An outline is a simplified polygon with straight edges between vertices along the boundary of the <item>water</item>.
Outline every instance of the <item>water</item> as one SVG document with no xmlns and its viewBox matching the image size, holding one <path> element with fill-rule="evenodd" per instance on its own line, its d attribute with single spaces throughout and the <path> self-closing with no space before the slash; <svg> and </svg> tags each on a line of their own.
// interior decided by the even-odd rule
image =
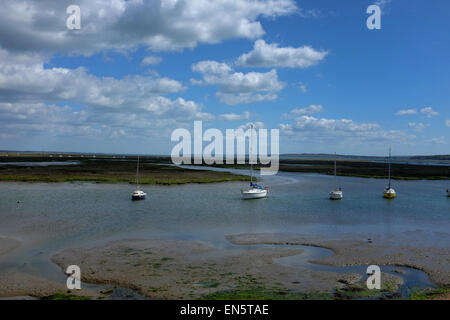
<svg viewBox="0 0 450 320">
<path fill-rule="evenodd" d="M 334 186 L 334 177 L 325 175 L 282 172 L 273 177 L 264 177 L 263 183 L 269 187 L 269 198 L 249 201 L 241 201 L 240 190 L 247 187 L 247 183 L 239 182 L 174 186 L 143 186 L 148 195 L 147 200 L 134 202 L 129 199 L 134 186 L 122 184 L 62 183 L 56 184 L 0 183 L 0 235 L 13 237 L 18 234 L 25 235 L 24 246 L 0 263 L 0 270 L 13 267 L 38 275 L 61 281 L 62 273 L 55 265 L 48 263 L 50 257 L 56 252 L 65 248 L 99 244 L 112 240 L 127 238 L 164 238 L 198 240 L 223 248 L 233 247 L 224 239 L 225 235 L 242 233 L 285 232 L 318 235 L 337 235 L 346 233 L 377 234 L 388 237 L 399 232 L 420 230 L 431 234 L 442 233 L 447 237 L 428 237 L 420 240 L 421 244 L 446 248 L 450 247 L 448 232 L 450 228 L 450 199 L 446 197 L 445 191 L 450 185 L 449 181 L 394 181 L 393 185 L 399 197 L 392 201 L 382 199 L 382 191 L 386 184 L 385 180 L 341 177 L 337 180 L 344 191 L 344 201 L 328 201 L 328 193 Z M 231 170 L 238 173 L 246 172 L 241 170 Z"/>
</svg>

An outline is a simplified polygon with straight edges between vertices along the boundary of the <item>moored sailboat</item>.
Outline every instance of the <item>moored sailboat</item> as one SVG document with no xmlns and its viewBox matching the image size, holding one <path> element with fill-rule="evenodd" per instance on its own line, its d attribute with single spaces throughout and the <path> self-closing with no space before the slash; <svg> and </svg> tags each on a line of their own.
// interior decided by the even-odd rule
<svg viewBox="0 0 450 320">
<path fill-rule="evenodd" d="M 391 149 L 389 149 L 389 181 L 388 185 L 383 192 L 383 197 L 387 199 L 394 199 L 396 196 L 396 192 L 391 186 Z"/>
<path fill-rule="evenodd" d="M 250 166 L 251 179 L 250 184 L 250 188 L 246 190 L 241 190 L 242 197 L 246 200 L 251 199 L 256 199 L 265 198 L 267 195 L 267 188 L 265 188 L 253 182 L 253 167 L 252 156 L 253 132 L 254 126 L 255 125 L 251 124 L 250 148 L 249 158 Z"/>
<path fill-rule="evenodd" d="M 131 198 L 133 199 L 131 200 L 143 200 L 145 199 L 147 195 L 144 191 L 140 190 L 139 189 L 139 155 L 138 158 L 137 162 L 136 179 L 135 181 L 136 185 L 136 189 L 132 194 Z"/>
<path fill-rule="evenodd" d="M 336 154 L 335 152 L 334 168 L 334 172 L 335 186 L 334 190 L 331 191 L 329 195 L 331 200 L 342 200 L 343 198 L 343 192 L 340 186 L 338 189 L 337 182 L 337 167 Z"/>
</svg>

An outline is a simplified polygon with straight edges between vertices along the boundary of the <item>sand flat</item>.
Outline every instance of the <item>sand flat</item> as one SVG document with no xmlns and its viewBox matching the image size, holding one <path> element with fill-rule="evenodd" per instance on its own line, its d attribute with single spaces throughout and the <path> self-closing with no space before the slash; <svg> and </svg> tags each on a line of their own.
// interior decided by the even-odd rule
<svg viewBox="0 0 450 320">
<path fill-rule="evenodd" d="M 0 237 L 0 257 L 5 255 L 17 248 L 20 247 L 21 243 L 20 241 L 15 239 L 3 237 Z"/>
<path fill-rule="evenodd" d="M 381 236 L 353 235 L 341 236 L 335 240 L 333 237 L 319 236 L 311 236 L 291 234 L 247 234 L 231 235 L 226 238 L 234 244 L 242 245 L 271 244 L 283 246 L 284 245 L 310 245 L 330 249 L 334 252 L 334 255 L 313 262 L 327 265 L 336 266 L 367 265 L 373 264 L 380 265 L 390 265 L 410 267 L 426 272 L 429 276 L 431 281 L 439 285 L 446 286 L 450 285 L 450 249 L 447 247 L 436 247 L 420 246 L 414 238 L 412 232 L 408 232 L 408 240 L 404 239 L 404 234 L 392 235 L 387 239 Z M 422 236 L 424 235 L 419 230 L 418 232 Z"/>
<path fill-rule="evenodd" d="M 124 240 L 112 242 L 105 245 L 89 248 L 67 249 L 53 256 L 52 260 L 63 269 L 70 264 L 78 264 L 82 271 L 82 280 L 90 283 L 114 285 L 133 289 L 146 296 L 157 299 L 197 299 L 205 295 L 223 291 L 244 290 L 251 287 L 263 287 L 273 291 L 308 292 L 330 292 L 337 288 L 344 286 L 342 282 L 355 282 L 361 279 L 359 275 L 317 271 L 281 265 L 275 262 L 276 258 L 300 254 L 302 250 L 295 248 L 257 248 L 241 250 L 224 250 L 193 241 L 161 240 Z M 386 278 L 400 286 L 401 279 L 391 275 L 386 275 Z"/>
</svg>

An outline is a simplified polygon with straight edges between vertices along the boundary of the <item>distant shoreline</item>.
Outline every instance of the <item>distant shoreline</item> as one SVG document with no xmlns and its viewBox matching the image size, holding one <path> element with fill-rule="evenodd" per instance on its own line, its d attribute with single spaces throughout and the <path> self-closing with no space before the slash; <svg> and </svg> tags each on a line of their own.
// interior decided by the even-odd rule
<svg viewBox="0 0 450 320">
<path fill-rule="evenodd" d="M 22 154 L 16 157 L 0 157 L 0 181 L 33 182 L 69 182 L 82 181 L 98 183 L 134 183 L 137 157 L 125 156 L 109 158 L 91 158 L 68 156 L 52 158 L 48 156 Z M 204 170 L 195 170 L 173 166 L 169 157 L 151 156 L 141 157 L 141 169 L 140 184 L 156 184 L 171 185 L 193 183 L 209 183 L 233 181 L 249 181 L 249 176 L 230 173 Z M 445 165 L 392 163 L 392 179 L 397 180 L 450 180 L 450 166 Z M 349 160 L 337 160 L 337 176 L 379 179 L 388 179 L 387 163 L 373 161 Z M 334 159 L 280 159 L 279 171 L 288 172 L 313 173 L 333 175 Z M 229 165 L 204 165 L 197 165 L 203 167 L 238 169 L 248 169 L 248 165 L 239 164 Z M 31 162 L 38 162 L 49 163 L 54 162 L 59 164 L 50 166 L 44 165 L 40 166 L 32 165 Z M 15 162 L 22 162 L 20 166 L 8 165 Z M 68 165 L 60 162 L 70 162 L 75 164 Z M 259 165 L 253 167 L 258 170 Z M 25 165 L 30 161 L 30 166 Z"/>
</svg>

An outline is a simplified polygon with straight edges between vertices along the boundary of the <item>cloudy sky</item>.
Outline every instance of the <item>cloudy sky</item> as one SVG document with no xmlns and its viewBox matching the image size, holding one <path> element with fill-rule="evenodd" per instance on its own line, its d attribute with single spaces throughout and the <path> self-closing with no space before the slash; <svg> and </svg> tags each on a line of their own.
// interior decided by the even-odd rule
<svg viewBox="0 0 450 320">
<path fill-rule="evenodd" d="M 0 150 L 62 151 L 169 154 L 174 144 L 170 142 L 171 132 L 177 128 L 192 129 L 194 120 L 203 120 L 204 128 L 233 129 L 254 122 L 265 128 L 280 129 L 280 153 L 320 152 L 371 155 L 384 155 L 391 145 L 395 154 L 429 154 L 450 153 L 450 38 L 450 1 L 362 0 L 355 1 L 339 0 L 84 0 L 0 0 Z M 369 30 L 366 26 L 366 7 L 377 2 L 382 8 L 382 30 Z M 68 30 L 66 8 L 74 3 L 81 8 L 81 30 Z"/>
</svg>

